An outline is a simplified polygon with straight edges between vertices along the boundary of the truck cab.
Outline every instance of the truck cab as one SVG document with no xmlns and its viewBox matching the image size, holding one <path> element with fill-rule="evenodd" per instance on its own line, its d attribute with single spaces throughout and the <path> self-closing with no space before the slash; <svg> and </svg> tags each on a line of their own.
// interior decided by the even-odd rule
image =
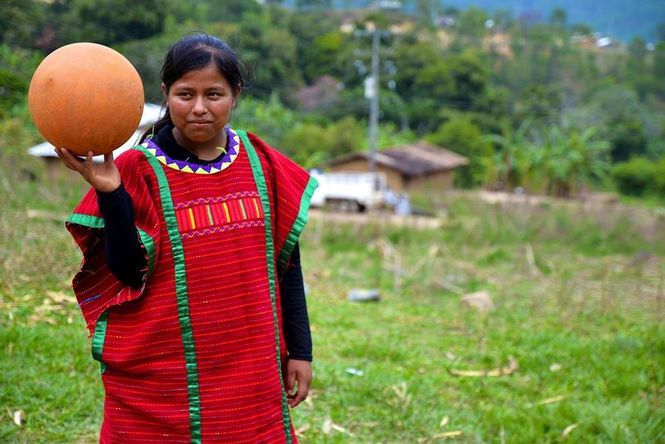
<svg viewBox="0 0 665 444">
<path fill-rule="evenodd" d="M 327 207 L 338 211 L 355 212 L 363 212 L 367 210 L 377 208 L 383 205 L 388 188 L 386 174 L 379 172 L 338 171 L 325 173 L 313 169 L 310 174 L 320 183 L 311 200 L 311 207 Z"/>
</svg>

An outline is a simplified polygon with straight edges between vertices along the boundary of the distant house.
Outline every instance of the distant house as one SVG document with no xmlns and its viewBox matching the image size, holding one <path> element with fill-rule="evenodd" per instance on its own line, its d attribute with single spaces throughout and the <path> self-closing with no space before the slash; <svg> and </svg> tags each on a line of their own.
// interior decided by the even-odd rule
<svg viewBox="0 0 665 444">
<path fill-rule="evenodd" d="M 28 153 L 33 156 L 42 158 L 46 165 L 46 169 L 49 180 L 53 181 L 64 178 L 77 177 L 77 173 L 65 167 L 59 159 L 54 151 L 54 146 L 48 142 L 43 142 L 28 149 Z M 121 146 L 113 151 L 114 157 L 116 157 L 137 144 L 142 134 L 161 117 L 163 109 L 160 105 L 149 103 L 145 103 L 142 116 L 138 127 L 132 136 Z M 103 161 L 103 156 L 96 156 L 92 158 L 99 162 Z"/>
<path fill-rule="evenodd" d="M 375 158 L 376 170 L 386 174 L 389 186 L 396 192 L 441 191 L 453 188 L 453 182 L 454 170 L 469 163 L 467 158 L 451 151 L 422 140 L 416 142 L 378 151 Z M 333 160 L 327 164 L 329 171 L 368 171 L 369 165 L 369 153 L 355 153 Z"/>
</svg>

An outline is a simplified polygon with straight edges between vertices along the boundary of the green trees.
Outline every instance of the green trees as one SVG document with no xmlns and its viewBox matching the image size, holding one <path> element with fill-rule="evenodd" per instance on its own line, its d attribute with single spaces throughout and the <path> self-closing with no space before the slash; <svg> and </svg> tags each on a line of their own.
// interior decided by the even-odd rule
<svg viewBox="0 0 665 444">
<path fill-rule="evenodd" d="M 15 49 L 5 44 L 0 44 L 0 120 L 4 117 L 8 117 L 15 106 L 19 106 L 24 103 L 27 95 L 29 83 L 32 74 L 43 57 L 38 52 L 25 49 Z"/>
<path fill-rule="evenodd" d="M 6 0 L 0 4 L 0 128 L 16 128 L 17 119 L 26 119 L 25 95 L 31 72 L 42 57 L 57 47 L 76 40 L 91 40 L 115 46 L 135 64 L 144 81 L 147 101 L 161 101 L 159 72 L 164 52 L 173 41 L 194 29 L 223 36 L 244 60 L 249 79 L 233 123 L 261 134 L 308 167 L 338 155 L 366 149 L 365 134 L 369 103 L 363 88 L 369 66 L 369 40 L 362 33 L 370 21 L 385 31 L 381 39 L 380 144 L 384 146 L 422 137 L 469 157 L 471 164 L 457 179 L 461 185 L 511 189 L 518 187 L 565 196 L 574 194 L 586 180 L 599 184 L 610 166 L 637 157 L 660 158 L 665 155 L 665 34 L 657 30 L 660 40 L 652 46 L 639 38 L 621 48 L 598 49 L 591 39 L 592 28 L 569 25 L 565 9 L 554 9 L 546 22 L 521 20 L 504 11 L 489 12 L 475 8 L 442 10 L 437 1 L 408 0 L 414 17 L 391 13 L 358 12 L 350 22 L 348 14 L 333 11 L 329 0 L 298 1 L 295 9 L 286 9 L 282 1 L 142 0 L 138 2 L 77 0 Z M 316 88 L 300 89 L 315 84 L 326 95 L 325 106 L 298 109 L 301 97 L 310 97 L 309 103 L 317 103 Z M 455 19 L 438 28 L 438 13 Z M 636 161 L 630 172 L 646 165 Z"/>
<path fill-rule="evenodd" d="M 488 103 L 487 97 L 490 79 L 487 63 L 479 51 L 470 49 L 458 53 L 446 52 L 433 42 L 403 41 L 396 45 L 395 50 L 397 63 L 396 84 L 396 91 L 404 100 L 409 118 L 418 133 L 432 132 L 443 120 L 441 113 L 442 109 L 449 109 L 463 111 L 476 111 Z"/>
<path fill-rule="evenodd" d="M 607 154 L 609 145 L 606 141 L 595 139 L 595 129 L 591 128 L 583 131 L 573 128 L 552 127 L 547 131 L 544 144 L 536 149 L 542 151 L 543 156 L 539 158 L 537 165 L 543 174 L 541 182 L 545 186 L 544 190 L 549 194 L 561 197 L 569 197 L 574 194 L 587 179 L 603 179 L 609 171 L 610 164 Z"/>
<path fill-rule="evenodd" d="M 44 7 L 43 2 L 32 0 L 3 0 L 0 4 L 0 43 L 8 44 L 14 47 L 33 48 L 39 35 L 39 27 L 44 15 Z"/>
<path fill-rule="evenodd" d="M 488 134 L 483 138 L 493 145 L 494 153 L 492 157 L 487 159 L 487 165 L 485 183 L 491 188 L 512 190 L 518 186 L 525 186 L 530 173 L 526 161 L 530 146 L 528 135 L 531 125 L 531 120 L 526 120 L 515 130 L 508 120 L 504 119 L 501 125 L 501 134 Z"/>
<path fill-rule="evenodd" d="M 290 152 L 291 157 L 302 165 L 308 167 L 314 167 L 334 158 L 358 151 L 358 145 L 362 145 L 365 138 L 365 129 L 351 117 L 347 117 L 324 126 L 314 123 L 303 122 L 298 125 L 285 137 L 283 146 Z"/>
<path fill-rule="evenodd" d="M 107 45 L 131 40 L 147 38 L 163 31 L 163 25 L 167 10 L 163 2 L 156 0 L 143 0 L 139 2 L 131 0 L 76 0 L 73 4 L 80 21 L 77 31 L 71 36 L 77 40 L 89 39 Z"/>
<path fill-rule="evenodd" d="M 559 126 L 539 127 L 535 125 L 535 120 L 526 120 L 515 130 L 505 122 L 502 126 L 502 134 L 486 136 L 486 140 L 493 144 L 494 154 L 487 168 L 487 184 L 491 187 L 510 190 L 520 186 L 532 193 L 544 193 L 564 197 L 571 197 L 587 182 L 601 183 L 610 170 L 609 151 L 610 146 L 608 142 L 601 139 L 597 136 L 595 128 L 580 130 L 576 128 Z"/>
<path fill-rule="evenodd" d="M 625 194 L 635 196 L 654 195 L 665 199 L 665 159 L 661 159 L 657 162 L 641 157 L 634 157 L 629 161 L 617 164 L 612 170 L 612 175 L 619 190 Z"/>
<path fill-rule="evenodd" d="M 456 152 L 469 158 L 470 161 L 469 166 L 462 170 L 460 174 L 455 177 L 458 185 L 466 187 L 477 186 L 483 184 L 486 176 L 486 170 L 488 161 L 492 154 L 492 149 L 490 144 L 483 136 L 479 127 L 473 123 L 468 116 L 460 115 L 456 115 L 441 126 L 426 139 L 433 143 Z"/>
<path fill-rule="evenodd" d="M 611 145 L 611 157 L 614 162 L 624 161 L 633 156 L 643 155 L 646 151 L 648 140 L 645 131 L 645 120 L 646 110 L 635 91 L 624 87 L 609 87 L 599 91 L 590 99 L 589 108 L 591 115 L 587 123 L 597 125 L 601 134 Z"/>
</svg>

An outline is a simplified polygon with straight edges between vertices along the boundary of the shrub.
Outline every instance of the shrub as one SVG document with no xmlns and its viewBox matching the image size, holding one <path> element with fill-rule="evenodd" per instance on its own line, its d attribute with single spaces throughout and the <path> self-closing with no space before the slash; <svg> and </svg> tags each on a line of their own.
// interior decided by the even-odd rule
<svg viewBox="0 0 665 444">
<path fill-rule="evenodd" d="M 612 176 L 620 192 L 628 195 L 641 196 L 645 194 L 653 194 L 665 197 L 665 158 L 655 162 L 653 160 L 641 157 L 635 157 L 627 161 L 615 165 L 612 171 Z"/>
<path fill-rule="evenodd" d="M 28 84 L 25 80 L 6 69 L 0 68 L 0 118 L 4 117 L 5 111 L 18 104 L 26 94 L 28 90 Z"/>
</svg>

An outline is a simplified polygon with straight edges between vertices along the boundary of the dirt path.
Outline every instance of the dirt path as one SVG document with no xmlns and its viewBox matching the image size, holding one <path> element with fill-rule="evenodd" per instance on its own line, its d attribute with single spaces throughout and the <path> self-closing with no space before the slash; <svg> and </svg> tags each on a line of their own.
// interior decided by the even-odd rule
<svg viewBox="0 0 665 444">
<path fill-rule="evenodd" d="M 438 218 L 434 217 L 414 216 L 400 216 L 387 212 L 377 211 L 362 213 L 350 213 L 334 212 L 317 209 L 311 209 L 309 213 L 311 220 L 322 220 L 326 222 L 334 222 L 349 223 L 363 225 L 371 223 L 382 225 L 386 224 L 394 226 L 418 229 L 439 229 L 442 225 L 442 221 Z"/>
</svg>

